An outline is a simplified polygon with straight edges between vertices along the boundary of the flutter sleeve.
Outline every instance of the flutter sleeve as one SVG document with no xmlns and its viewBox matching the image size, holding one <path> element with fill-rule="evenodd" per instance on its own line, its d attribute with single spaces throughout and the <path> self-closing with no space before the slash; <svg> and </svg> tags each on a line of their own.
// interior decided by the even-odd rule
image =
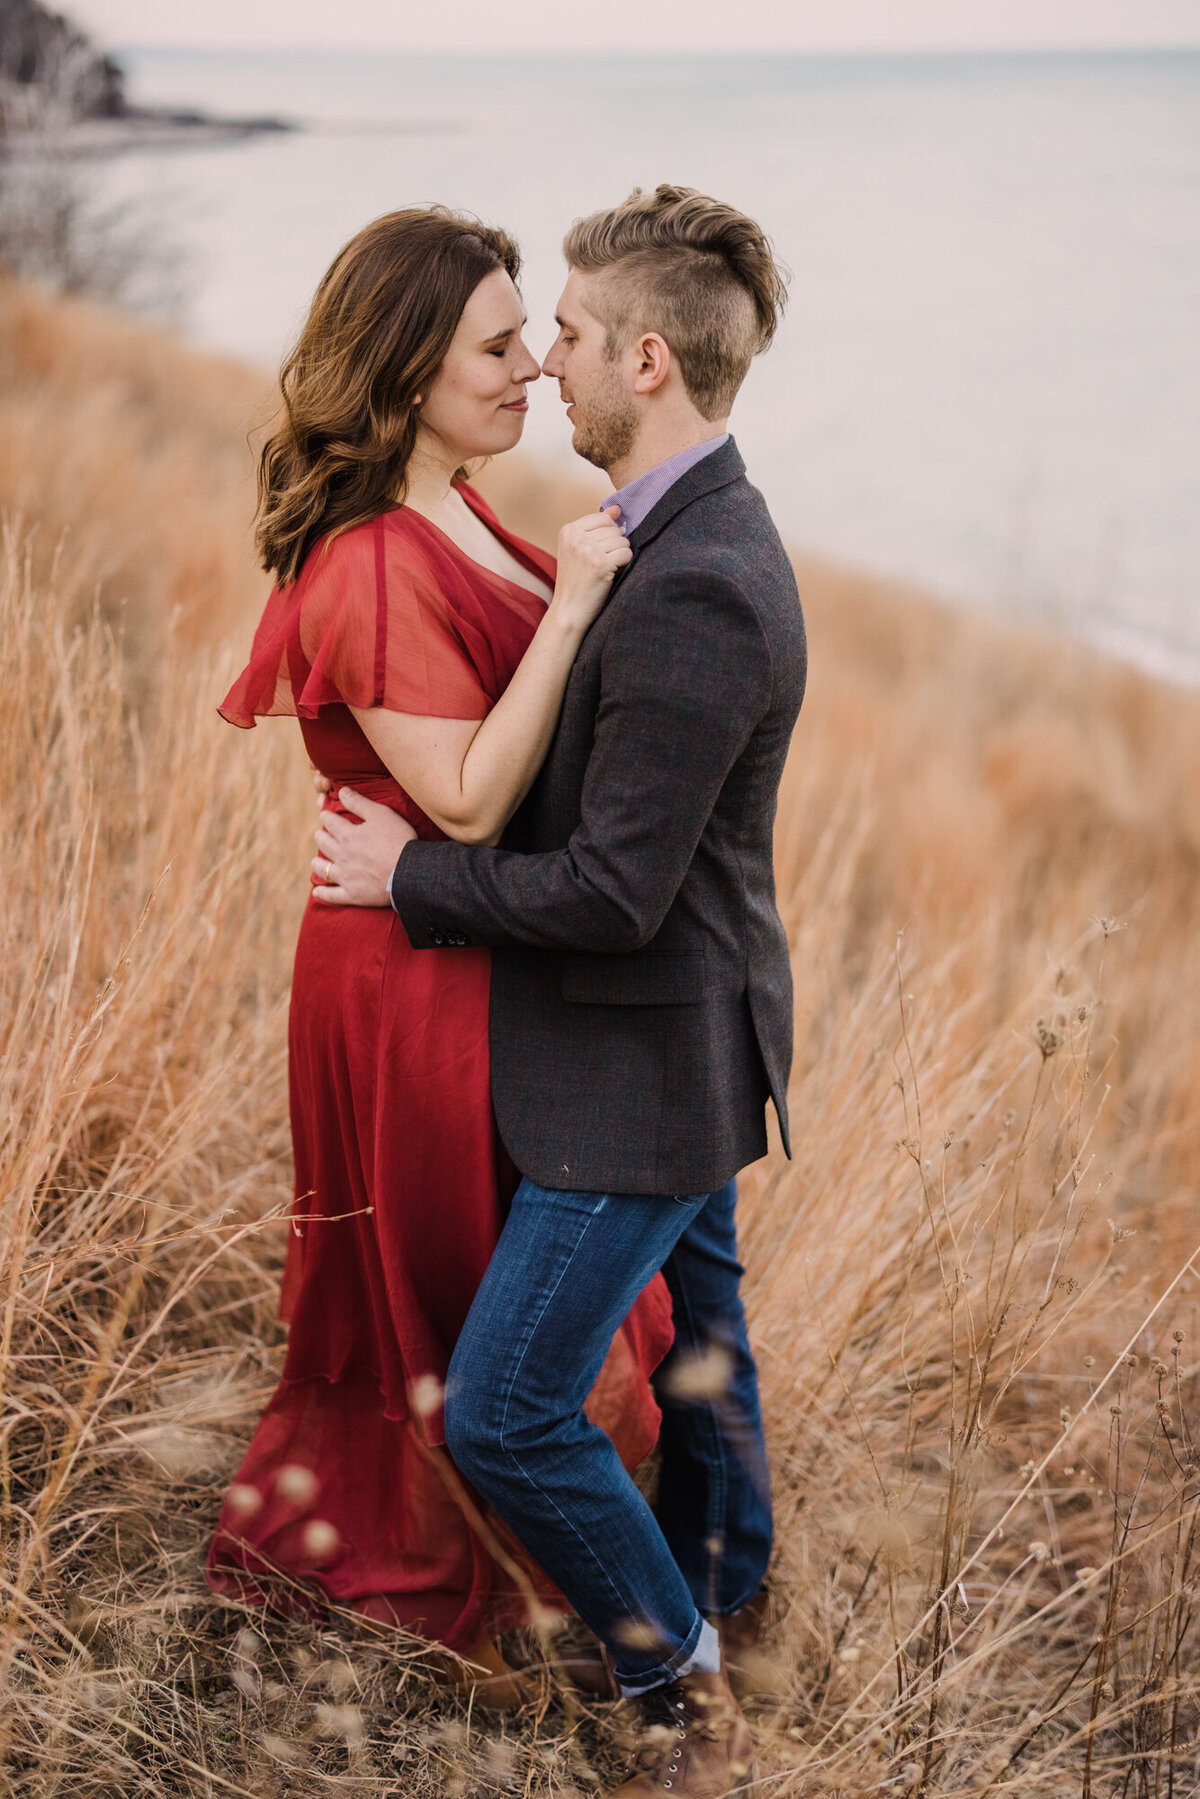
<svg viewBox="0 0 1200 1799">
<path fill-rule="evenodd" d="M 492 702 L 470 652 L 464 630 L 417 535 L 388 513 L 314 546 L 294 584 L 272 590 L 255 636 L 249 661 L 218 709 L 229 722 L 248 729 L 259 717 L 283 714 L 315 719 L 323 705 L 340 704 L 432 716 L 477 719 L 485 717 Z"/>
</svg>

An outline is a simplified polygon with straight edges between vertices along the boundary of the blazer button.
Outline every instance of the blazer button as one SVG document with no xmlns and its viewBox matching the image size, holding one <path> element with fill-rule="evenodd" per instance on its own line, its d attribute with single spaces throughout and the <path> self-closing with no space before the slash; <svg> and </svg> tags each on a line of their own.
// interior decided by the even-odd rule
<svg viewBox="0 0 1200 1799">
<path fill-rule="evenodd" d="M 443 933 L 435 930 L 431 932 L 431 941 L 435 947 L 443 947 L 445 944 L 445 938 Z"/>
</svg>

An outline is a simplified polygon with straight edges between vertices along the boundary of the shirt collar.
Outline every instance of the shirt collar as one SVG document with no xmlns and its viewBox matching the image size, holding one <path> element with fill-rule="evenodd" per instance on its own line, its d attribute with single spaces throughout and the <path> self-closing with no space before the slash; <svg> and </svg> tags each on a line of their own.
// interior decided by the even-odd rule
<svg viewBox="0 0 1200 1799">
<path fill-rule="evenodd" d="M 729 433 L 725 433 L 684 450 L 642 474 L 612 494 L 602 504 L 601 511 L 615 504 L 621 509 L 617 522 L 627 537 L 634 532 L 658 502 L 685 473 L 729 441 Z"/>
</svg>

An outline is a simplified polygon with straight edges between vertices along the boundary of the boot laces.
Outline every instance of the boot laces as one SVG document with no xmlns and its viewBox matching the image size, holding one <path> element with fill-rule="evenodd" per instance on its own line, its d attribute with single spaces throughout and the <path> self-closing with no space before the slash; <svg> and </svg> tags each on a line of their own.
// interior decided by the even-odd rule
<svg viewBox="0 0 1200 1799">
<path fill-rule="evenodd" d="M 729 1721 L 722 1707 L 713 1707 L 708 1714 L 688 1707 L 679 1686 L 667 1686 L 647 1696 L 647 1710 L 651 1719 L 646 1739 L 639 1749 L 635 1763 L 635 1771 L 656 1777 L 678 1764 L 680 1752 L 687 1738 L 716 1741 L 728 1733 Z"/>
</svg>

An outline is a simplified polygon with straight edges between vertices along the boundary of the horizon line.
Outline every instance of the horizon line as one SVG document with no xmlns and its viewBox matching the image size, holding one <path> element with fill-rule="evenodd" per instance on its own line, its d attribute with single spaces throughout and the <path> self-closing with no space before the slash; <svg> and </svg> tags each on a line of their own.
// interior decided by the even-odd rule
<svg viewBox="0 0 1200 1799">
<path fill-rule="evenodd" d="M 959 59 L 1148 56 L 1200 56 L 1200 34 L 1193 41 L 1142 42 L 966 45 L 960 44 L 803 46 L 774 43 L 734 48 L 719 46 L 695 49 L 669 45 L 649 46 L 637 60 L 669 56 L 678 60 L 745 60 L 762 56 L 785 56 L 808 60 L 900 60 L 924 57 L 942 57 Z M 453 44 L 402 45 L 395 43 L 311 43 L 280 45 L 276 39 L 247 42 L 136 42 L 110 44 L 105 53 L 115 55 L 162 51 L 195 54 L 269 53 L 275 55 L 316 53 L 339 55 L 435 55 L 474 59 L 484 56 L 510 61 L 548 60 L 560 56 L 628 61 L 627 54 L 618 50 L 580 45 L 540 46 L 523 49 L 484 45 L 468 50 Z"/>
</svg>

